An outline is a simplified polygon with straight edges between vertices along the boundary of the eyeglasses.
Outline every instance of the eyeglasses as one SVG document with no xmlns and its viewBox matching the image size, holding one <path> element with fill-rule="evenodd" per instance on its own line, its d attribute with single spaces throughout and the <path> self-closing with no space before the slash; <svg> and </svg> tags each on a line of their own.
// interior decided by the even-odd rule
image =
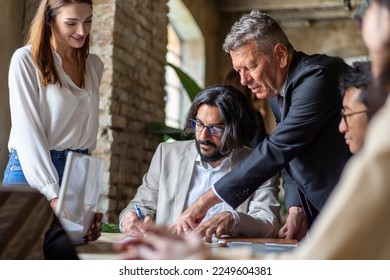
<svg viewBox="0 0 390 280">
<path fill-rule="evenodd" d="M 207 132 L 211 135 L 217 137 L 221 137 L 222 133 L 224 132 L 224 128 L 220 127 L 217 127 L 213 125 L 205 125 L 198 120 L 196 119 L 189 119 L 191 127 L 194 131 L 201 132 L 202 132 L 205 127 L 207 128 Z"/>
<path fill-rule="evenodd" d="M 347 120 L 347 117 L 354 115 L 363 113 L 367 113 L 368 111 L 367 109 L 365 110 L 354 112 L 349 113 L 345 113 L 345 110 L 343 109 L 341 109 L 340 113 L 347 127 L 349 127 Z"/>
</svg>

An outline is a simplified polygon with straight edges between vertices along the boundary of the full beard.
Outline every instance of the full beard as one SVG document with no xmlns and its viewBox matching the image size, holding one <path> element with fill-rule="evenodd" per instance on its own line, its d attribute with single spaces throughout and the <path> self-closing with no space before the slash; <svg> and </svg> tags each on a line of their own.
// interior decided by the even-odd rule
<svg viewBox="0 0 390 280">
<path fill-rule="evenodd" d="M 225 155 L 218 151 L 217 146 L 213 143 L 209 141 L 206 141 L 196 140 L 196 146 L 198 153 L 199 153 L 202 160 L 208 162 L 215 162 L 223 158 Z M 201 144 L 213 147 L 217 148 L 216 149 L 214 153 L 206 155 L 202 153 L 202 151 L 200 147 Z"/>
</svg>

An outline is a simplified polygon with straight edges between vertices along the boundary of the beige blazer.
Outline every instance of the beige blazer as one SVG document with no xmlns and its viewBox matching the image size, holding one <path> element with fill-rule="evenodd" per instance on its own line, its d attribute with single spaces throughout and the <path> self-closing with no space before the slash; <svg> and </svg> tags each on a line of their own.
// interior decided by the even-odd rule
<svg viewBox="0 0 390 280">
<path fill-rule="evenodd" d="M 157 224 L 168 225 L 172 224 L 181 214 L 185 209 L 185 203 L 189 189 L 196 158 L 198 154 L 194 140 L 188 141 L 178 141 L 169 143 L 165 142 L 159 145 L 152 159 L 148 172 L 144 175 L 142 184 L 138 189 L 134 198 L 120 214 L 120 222 L 127 211 L 134 211 L 134 205 L 138 204 L 143 214 L 151 216 Z M 278 233 L 280 217 L 280 204 L 278 199 L 279 187 L 279 177 L 275 175 L 258 188 L 256 192 L 236 209 L 240 217 L 240 221 L 238 226 L 232 236 L 269 237 L 276 237 Z M 232 158 L 232 170 L 236 167 L 239 162 L 250 154 L 252 150 L 246 147 L 234 150 Z M 228 210 L 233 209 L 224 202 L 223 209 Z"/>
</svg>

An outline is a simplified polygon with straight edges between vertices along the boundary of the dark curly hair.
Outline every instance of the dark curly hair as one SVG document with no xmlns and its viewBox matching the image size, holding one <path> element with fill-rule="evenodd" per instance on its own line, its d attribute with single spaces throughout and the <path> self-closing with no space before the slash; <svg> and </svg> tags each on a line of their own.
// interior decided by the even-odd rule
<svg viewBox="0 0 390 280">
<path fill-rule="evenodd" d="M 246 145 L 252 140 L 257 129 L 257 125 L 255 118 L 254 111 L 245 95 L 232 86 L 216 85 L 206 88 L 196 96 L 188 112 L 187 123 L 183 133 L 184 136 L 190 136 L 193 132 L 189 120 L 196 118 L 199 107 L 204 104 L 217 107 L 221 118 L 225 126 L 225 130 L 222 136 L 221 140 L 223 148 L 222 151 L 226 151 Z"/>
</svg>

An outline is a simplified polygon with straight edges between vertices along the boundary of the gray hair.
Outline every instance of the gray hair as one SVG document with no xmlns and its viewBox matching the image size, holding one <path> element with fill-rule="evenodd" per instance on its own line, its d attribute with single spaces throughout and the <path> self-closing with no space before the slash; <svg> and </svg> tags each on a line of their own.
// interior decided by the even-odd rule
<svg viewBox="0 0 390 280">
<path fill-rule="evenodd" d="M 253 10 L 248 14 L 243 15 L 232 27 L 225 39 L 223 46 L 223 50 L 227 53 L 234 51 L 240 48 L 244 45 L 252 41 L 257 42 L 257 50 L 267 56 L 270 56 L 275 46 L 279 43 L 283 44 L 287 49 L 289 54 L 293 54 L 293 48 L 286 35 L 278 23 L 270 16 L 258 10 Z"/>
</svg>

